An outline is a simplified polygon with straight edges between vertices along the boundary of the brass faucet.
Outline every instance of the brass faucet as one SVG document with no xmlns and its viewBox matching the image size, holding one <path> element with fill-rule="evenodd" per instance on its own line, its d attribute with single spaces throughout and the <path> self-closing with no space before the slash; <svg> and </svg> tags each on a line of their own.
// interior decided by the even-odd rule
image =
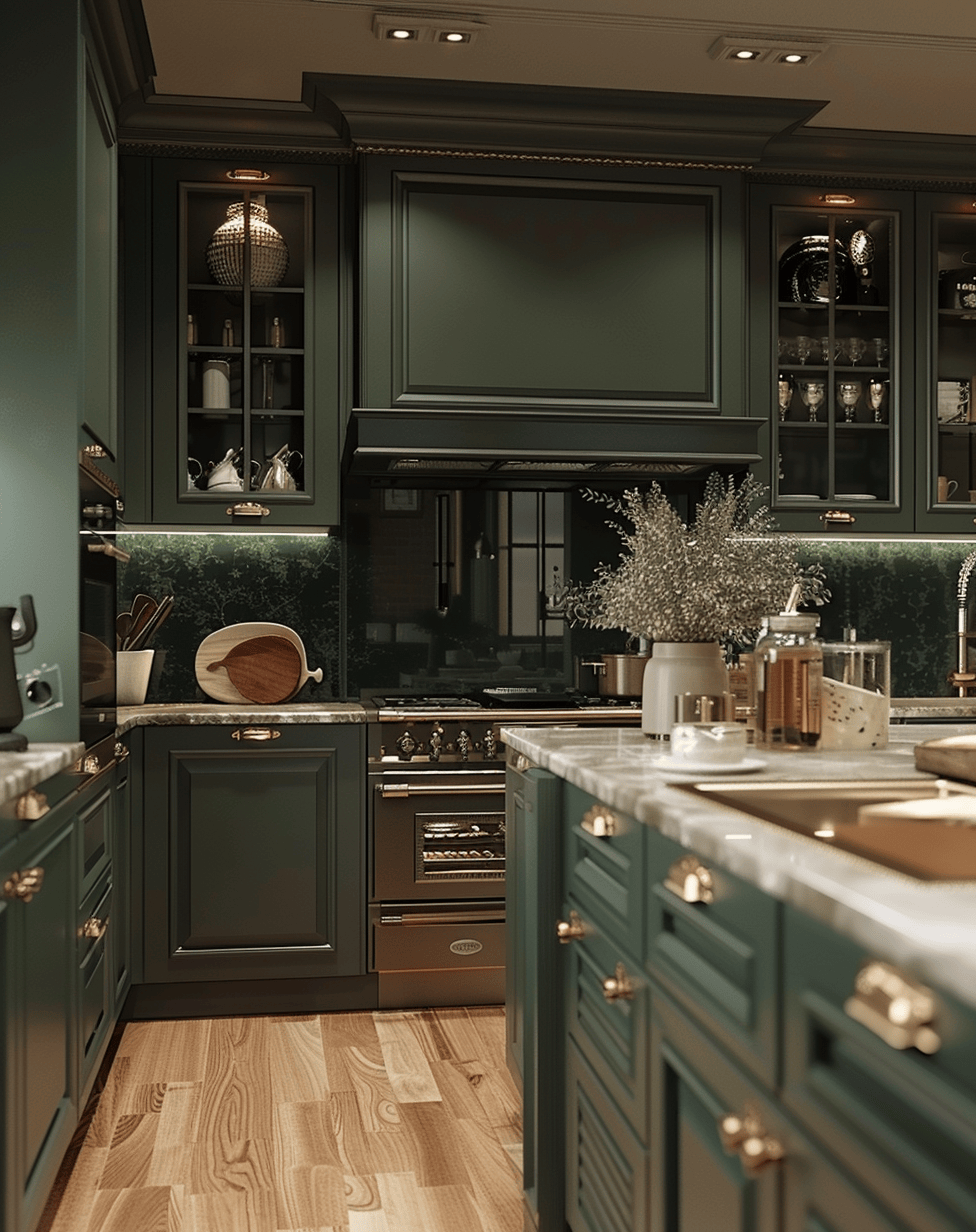
<svg viewBox="0 0 976 1232">
<path fill-rule="evenodd" d="M 976 565 L 976 548 L 966 556 L 961 566 L 957 583 L 957 660 L 956 669 L 949 672 L 947 679 L 960 697 L 967 697 L 976 692 L 976 673 L 969 668 L 968 644 L 971 637 L 976 637 L 967 631 L 968 590 L 971 575 Z"/>
</svg>

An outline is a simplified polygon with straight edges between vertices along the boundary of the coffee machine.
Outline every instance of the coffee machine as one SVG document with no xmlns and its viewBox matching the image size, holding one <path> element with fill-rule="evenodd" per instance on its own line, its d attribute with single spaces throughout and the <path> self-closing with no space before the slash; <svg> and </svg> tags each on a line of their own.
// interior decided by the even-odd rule
<svg viewBox="0 0 976 1232">
<path fill-rule="evenodd" d="M 22 721 L 24 714 L 18 685 L 13 649 L 32 641 L 37 629 L 32 596 L 24 595 L 19 600 L 20 621 L 15 631 L 14 618 L 18 609 L 13 607 L 0 607 L 0 752 L 20 752 L 26 750 L 28 743 L 27 738 L 12 730 Z"/>
</svg>

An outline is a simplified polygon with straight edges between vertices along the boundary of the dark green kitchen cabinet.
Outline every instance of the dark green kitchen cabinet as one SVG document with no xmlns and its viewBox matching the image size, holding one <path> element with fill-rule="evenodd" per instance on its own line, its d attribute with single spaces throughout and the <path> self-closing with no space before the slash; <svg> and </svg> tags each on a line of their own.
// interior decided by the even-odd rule
<svg viewBox="0 0 976 1232">
<path fill-rule="evenodd" d="M 573 408 L 599 415 L 600 409 L 741 414 L 743 402 L 743 259 L 740 179 L 732 172 L 603 168 L 509 162 L 489 171 L 464 160 L 429 160 L 376 156 L 365 159 L 363 177 L 361 407 Z"/>
<path fill-rule="evenodd" d="M 122 160 L 124 254 L 127 517 L 128 521 L 266 529 L 337 524 L 342 403 L 347 402 L 345 240 L 344 180 L 341 167 L 249 164 L 243 171 L 232 161 L 126 158 Z"/>
<path fill-rule="evenodd" d="M 141 835 L 141 979 L 150 984 L 354 977 L 364 973 L 364 904 L 363 729 L 361 725 L 270 725 L 146 728 Z"/>
</svg>

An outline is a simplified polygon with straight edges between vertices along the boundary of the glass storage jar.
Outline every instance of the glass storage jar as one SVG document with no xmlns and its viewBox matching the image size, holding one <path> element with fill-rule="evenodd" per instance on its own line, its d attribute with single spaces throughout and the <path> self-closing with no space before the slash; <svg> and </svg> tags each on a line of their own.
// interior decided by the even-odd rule
<svg viewBox="0 0 976 1232">
<path fill-rule="evenodd" d="M 820 617 L 796 613 L 785 613 L 767 617 L 754 654 L 756 713 L 755 743 L 757 747 L 785 751 L 813 751 L 820 745 L 823 662 L 822 645 L 815 636 Z"/>
</svg>

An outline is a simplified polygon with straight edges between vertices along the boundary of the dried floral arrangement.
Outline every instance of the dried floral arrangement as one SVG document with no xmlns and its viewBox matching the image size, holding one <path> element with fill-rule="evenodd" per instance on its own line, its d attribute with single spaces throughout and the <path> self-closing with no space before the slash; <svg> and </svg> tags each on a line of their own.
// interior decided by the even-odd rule
<svg viewBox="0 0 976 1232">
<path fill-rule="evenodd" d="M 617 567 L 600 563 L 592 583 L 568 585 L 564 606 L 568 621 L 598 628 L 625 630 L 632 635 L 663 642 L 732 642 L 743 644 L 753 639 L 763 616 L 783 610 L 795 583 L 800 585 L 800 603 L 820 605 L 830 599 L 821 565 L 801 566 L 798 561 L 798 539 L 779 531 L 768 507 L 754 508 L 769 490 L 750 474 L 739 486 L 715 473 L 709 476 L 692 522 L 686 525 L 656 482 L 644 493 L 634 489 L 617 496 L 585 489 L 584 498 L 604 505 L 631 524 L 632 530 L 609 518 L 606 524 L 619 533 L 623 546 Z"/>
</svg>

